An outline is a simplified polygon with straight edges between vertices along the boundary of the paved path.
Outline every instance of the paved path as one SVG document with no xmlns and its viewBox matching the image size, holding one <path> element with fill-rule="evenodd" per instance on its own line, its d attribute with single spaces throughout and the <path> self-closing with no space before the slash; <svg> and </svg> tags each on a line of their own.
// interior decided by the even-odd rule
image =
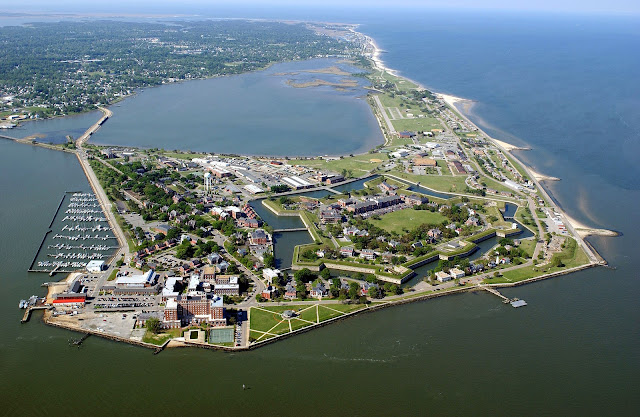
<svg viewBox="0 0 640 417">
<path fill-rule="evenodd" d="M 90 135 L 98 129 L 103 121 L 107 119 L 111 116 L 112 112 L 104 108 L 99 108 L 104 113 L 103 117 L 86 131 L 76 142 L 77 151 L 76 154 L 83 170 L 99 202 L 118 241 L 120 248 L 114 253 L 113 260 L 120 259 L 124 254 L 124 260 L 126 264 L 130 259 L 127 241 L 123 231 L 118 223 L 112 210 L 112 205 L 89 163 L 88 156 L 83 146 Z"/>
<path fill-rule="evenodd" d="M 387 125 L 390 134 L 395 134 L 396 132 L 395 128 L 393 127 L 392 123 L 383 106 L 378 96 L 374 94 L 374 100 L 376 103 L 380 111 L 383 118 L 384 118 L 385 122 Z"/>
</svg>

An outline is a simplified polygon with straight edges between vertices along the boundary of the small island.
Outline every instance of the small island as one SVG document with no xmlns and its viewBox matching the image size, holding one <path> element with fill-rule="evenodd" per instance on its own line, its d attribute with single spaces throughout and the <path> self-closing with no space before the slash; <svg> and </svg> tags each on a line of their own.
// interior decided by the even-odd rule
<svg viewBox="0 0 640 417">
<path fill-rule="evenodd" d="M 434 93 L 382 66 L 374 40 L 358 32 L 355 25 L 306 24 L 317 34 L 350 42 L 338 56 L 360 66 L 371 86 L 367 99 L 386 141 L 365 154 L 327 157 L 264 157 L 92 145 L 87 140 L 113 116 L 108 107 L 98 106 L 104 116 L 77 139 L 60 145 L 45 145 L 32 138 L 18 141 L 76 154 L 94 193 L 75 193 L 62 200 L 52 223 L 53 227 L 64 209 L 57 244 L 41 244 L 46 260 L 35 260 L 32 268 L 52 274 L 70 272 L 63 281 L 49 284 L 47 297 L 21 301 L 26 321 L 33 309 L 44 309 L 47 324 L 160 350 L 166 347 L 193 346 L 235 351 L 251 349 L 358 314 L 405 303 L 469 291 L 488 291 L 516 308 L 527 304 L 523 300 L 509 299 L 498 292 L 501 287 L 516 286 L 607 263 L 583 238 L 589 234 L 613 234 L 576 223 L 554 203 L 540 182 L 557 179 L 542 176 L 520 162 L 509 144 L 492 139 L 458 111 L 455 97 Z M 286 233 L 305 233 L 306 243 L 295 245 L 285 254 L 281 241 Z M 345 76 L 338 67 L 307 71 Z M 291 87 L 312 87 L 335 84 L 320 80 Z M 92 259 L 72 255 L 90 246 Z M 111 246 L 90 241 L 104 238 L 118 243 Z M 113 247 L 110 256 L 96 253 Z"/>
</svg>

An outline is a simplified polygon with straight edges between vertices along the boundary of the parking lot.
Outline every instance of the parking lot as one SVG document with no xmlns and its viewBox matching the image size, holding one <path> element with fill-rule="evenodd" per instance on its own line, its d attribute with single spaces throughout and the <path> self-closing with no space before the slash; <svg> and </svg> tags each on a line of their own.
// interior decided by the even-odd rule
<svg viewBox="0 0 640 417">
<path fill-rule="evenodd" d="M 120 296 L 110 295 L 107 294 L 96 297 L 91 304 L 92 304 L 94 308 L 105 309 L 117 309 L 130 308 L 137 309 L 158 310 L 158 296 L 142 295 L 124 295 Z"/>
<path fill-rule="evenodd" d="M 78 320 L 81 327 L 89 330 L 106 333 L 125 338 L 129 338 L 131 334 L 136 321 L 133 314 L 127 313 L 84 313 Z"/>
</svg>

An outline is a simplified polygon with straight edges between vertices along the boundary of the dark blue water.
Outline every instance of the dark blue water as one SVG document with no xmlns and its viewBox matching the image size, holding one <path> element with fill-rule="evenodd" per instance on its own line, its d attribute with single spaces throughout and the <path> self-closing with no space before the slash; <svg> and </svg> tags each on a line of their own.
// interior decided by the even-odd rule
<svg viewBox="0 0 640 417">
<path fill-rule="evenodd" d="M 363 189 L 365 183 L 374 179 L 379 176 L 376 175 L 355 181 L 345 184 L 332 187 L 335 190 L 342 193 Z"/>
<path fill-rule="evenodd" d="M 505 206 L 504 210 L 502 212 L 503 216 L 505 219 L 512 218 L 514 217 L 518 207 L 517 205 L 513 204 L 506 203 Z"/>
<path fill-rule="evenodd" d="M 439 192 L 417 185 L 412 185 L 408 187 L 408 191 L 409 190 L 434 197 L 442 199 L 449 199 L 453 197 L 455 195 L 444 193 Z"/>
<path fill-rule="evenodd" d="M 262 199 L 250 202 L 251 205 L 262 220 L 275 229 L 288 229 L 305 227 L 299 216 L 278 216 L 262 204 Z"/>
<path fill-rule="evenodd" d="M 251 155 L 301 155 L 308 156 L 345 154 L 365 152 L 384 141 L 377 122 L 365 100 L 367 80 L 363 78 L 328 74 L 303 72 L 335 66 L 350 74 L 362 71 L 335 59 L 313 59 L 309 60 L 275 64 L 262 71 L 161 86 L 144 90 L 111 107 L 114 116 L 90 138 L 93 143 L 109 145 L 150 147 Z M 345 77 L 355 82 L 357 86 L 338 89 L 331 86 L 299 88 L 288 85 L 289 80 L 299 85 L 318 79 L 337 84 Z"/>
<path fill-rule="evenodd" d="M 101 112 L 97 111 L 93 111 L 73 116 L 60 117 L 44 120 L 37 120 L 22 122 L 18 127 L 8 130 L 3 130 L 2 134 L 19 139 L 36 135 L 35 140 L 45 143 L 65 143 L 68 135 L 76 139 L 100 118 Z"/>
</svg>

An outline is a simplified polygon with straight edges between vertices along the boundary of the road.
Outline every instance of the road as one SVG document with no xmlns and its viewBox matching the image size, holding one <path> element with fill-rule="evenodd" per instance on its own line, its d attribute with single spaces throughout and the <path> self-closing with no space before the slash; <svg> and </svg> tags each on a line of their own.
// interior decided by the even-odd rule
<svg viewBox="0 0 640 417">
<path fill-rule="evenodd" d="M 229 262 L 233 262 L 237 264 L 241 272 L 242 272 L 254 282 L 254 290 L 248 294 L 246 301 L 236 304 L 237 308 L 247 308 L 254 305 L 259 305 L 255 298 L 255 294 L 261 294 L 266 287 L 265 283 L 260 278 L 238 261 L 230 254 L 225 250 L 221 252 L 222 256 Z M 213 239 L 221 248 L 224 248 L 224 243 L 228 240 L 227 237 L 222 235 L 219 231 L 215 230 L 214 232 Z"/>
<path fill-rule="evenodd" d="M 94 131 L 95 132 L 100 126 L 101 122 L 109 118 L 113 114 L 110 110 L 103 108 L 99 108 L 104 114 L 102 118 L 92 126 L 82 135 L 77 139 L 76 144 L 77 149 L 76 155 L 94 193 L 98 199 L 100 205 L 106 216 L 111 228 L 119 243 L 119 248 L 112 257 L 112 261 L 119 259 L 124 255 L 124 262 L 127 263 L 131 260 L 126 238 L 123 231 L 118 223 L 112 210 L 112 205 L 89 163 L 88 156 L 84 148 L 84 144 Z"/>
</svg>

